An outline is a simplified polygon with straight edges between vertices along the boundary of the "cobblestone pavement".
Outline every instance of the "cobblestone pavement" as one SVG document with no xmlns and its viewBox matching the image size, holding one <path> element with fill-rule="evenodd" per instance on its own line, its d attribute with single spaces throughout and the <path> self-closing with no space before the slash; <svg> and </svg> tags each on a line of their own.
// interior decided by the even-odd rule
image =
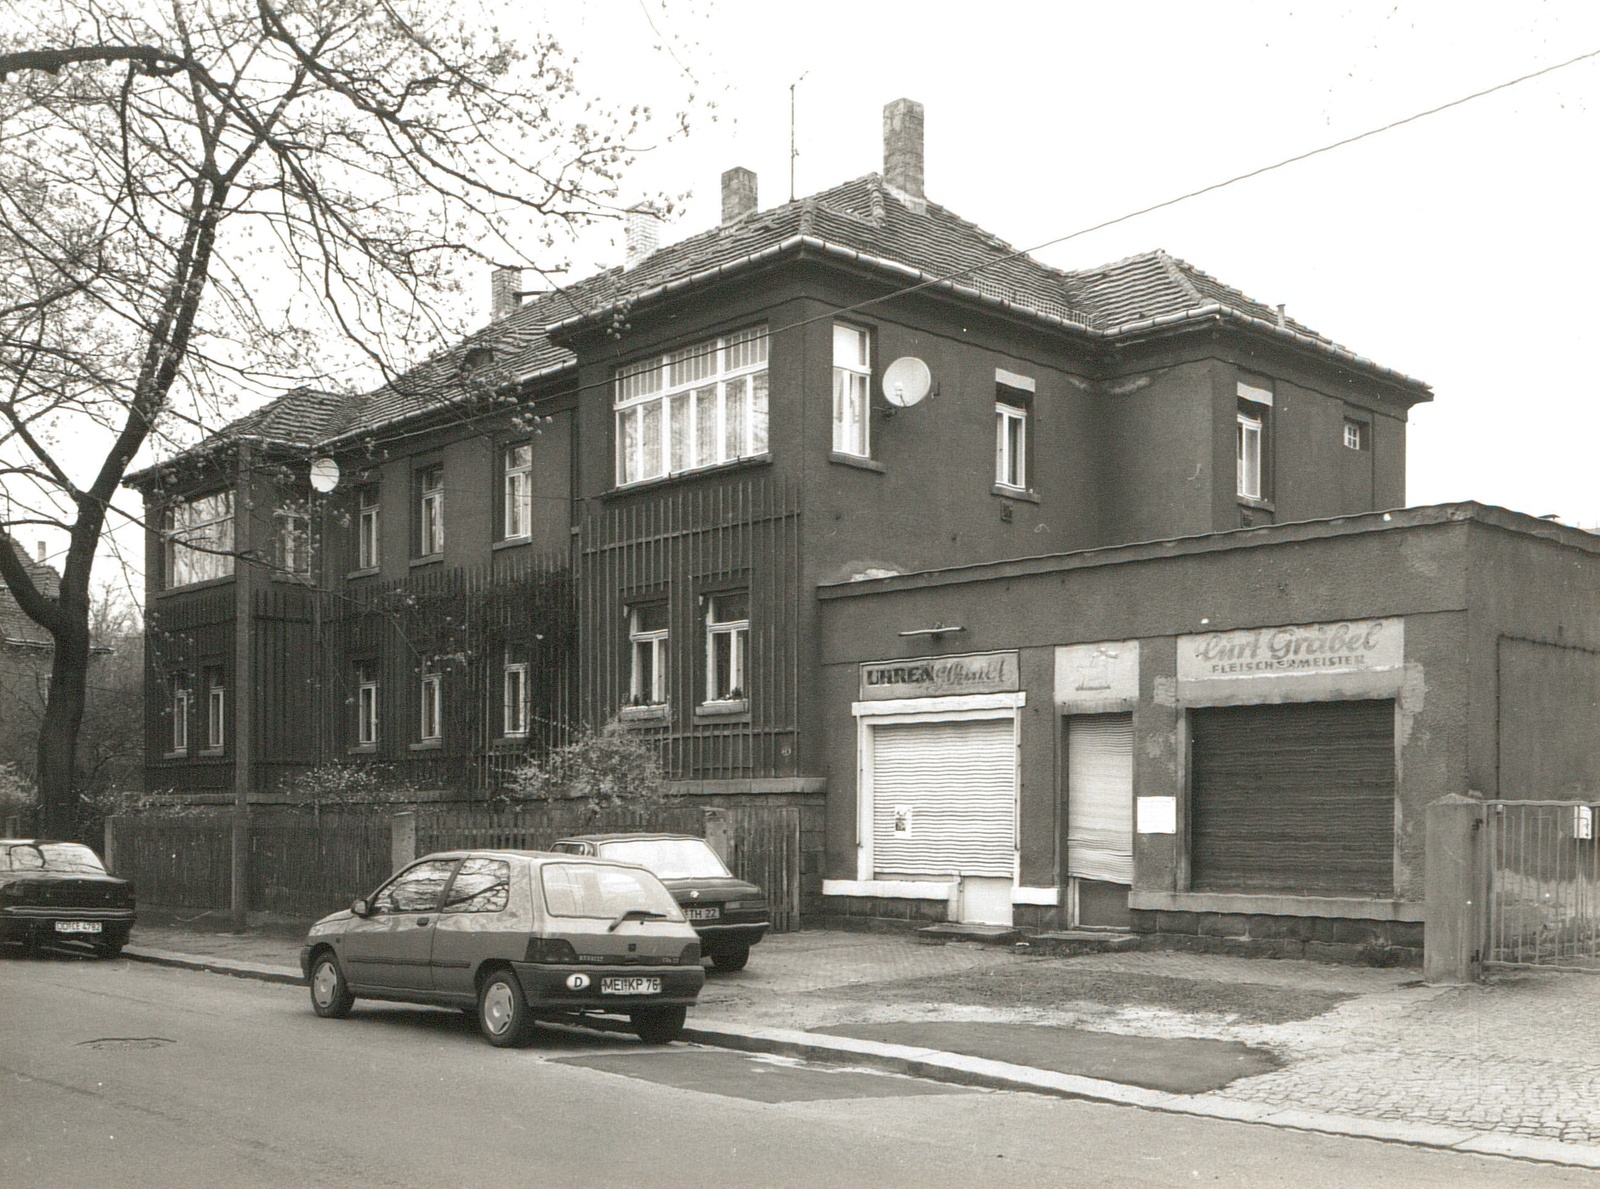
<svg viewBox="0 0 1600 1189">
<path fill-rule="evenodd" d="M 1424 987 L 1416 969 L 1389 970 L 1193 954 L 1141 952 L 1045 960 L 972 944 L 925 945 L 901 936 L 816 931 L 770 937 L 758 948 L 745 972 L 710 977 L 694 1016 L 704 1020 L 805 1030 L 854 1023 L 947 1020 L 1051 1024 L 1146 1036 L 1208 1037 L 1270 1047 L 1286 1059 L 1283 1069 L 1231 1083 L 1217 1095 L 1244 1103 L 1375 1120 L 1434 1125 L 1600 1146 L 1600 975 L 1504 973 L 1481 987 Z M 861 995 L 862 986 L 1001 968 L 1011 963 L 1069 962 L 1074 970 L 1332 992 L 1352 996 L 1332 1010 L 1308 1020 L 1271 1025 L 1242 1022 L 1223 1013 L 1184 1013 L 1082 1002 L 983 1007 L 919 1000 L 902 986 L 878 1000 Z M 135 946 L 283 967 L 297 966 L 299 934 L 289 929 L 238 934 L 196 931 L 201 922 L 138 925 Z"/>
</svg>

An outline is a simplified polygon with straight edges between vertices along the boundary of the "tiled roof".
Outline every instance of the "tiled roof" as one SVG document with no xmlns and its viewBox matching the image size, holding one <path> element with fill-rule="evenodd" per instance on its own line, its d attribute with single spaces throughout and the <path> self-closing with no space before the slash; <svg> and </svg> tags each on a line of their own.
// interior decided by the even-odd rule
<svg viewBox="0 0 1600 1189">
<path fill-rule="evenodd" d="M 815 250 L 888 275 L 903 285 L 934 284 L 1097 339 L 1132 335 L 1154 325 L 1211 315 L 1244 321 L 1425 393 L 1426 385 L 1368 361 L 1162 250 L 1152 251 L 1100 267 L 1070 272 L 1049 267 L 933 202 L 916 210 L 888 188 L 878 174 L 869 174 L 807 198 L 758 212 L 659 249 L 631 268 L 614 268 L 534 299 L 371 394 L 347 398 L 300 388 L 233 424 L 189 453 L 202 452 L 219 439 L 248 436 L 292 446 L 343 443 L 390 425 L 447 409 L 459 416 L 490 403 L 504 386 L 574 366 L 575 356 L 558 342 L 563 331 L 790 251 Z"/>
<path fill-rule="evenodd" d="M 52 646 L 53 642 L 49 633 L 31 619 L 22 611 L 9 587 L 0 578 L 0 645 Z M 53 567 L 29 560 L 23 549 L 13 543 L 14 553 L 23 563 L 41 594 L 48 598 L 56 598 L 59 592 L 59 575 Z"/>
</svg>

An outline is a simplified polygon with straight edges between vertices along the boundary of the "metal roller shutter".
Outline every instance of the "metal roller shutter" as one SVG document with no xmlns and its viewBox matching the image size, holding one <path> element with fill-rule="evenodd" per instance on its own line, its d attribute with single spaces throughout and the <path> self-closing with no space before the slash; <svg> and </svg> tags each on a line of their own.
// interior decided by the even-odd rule
<svg viewBox="0 0 1600 1189">
<path fill-rule="evenodd" d="M 1010 876 L 1014 875 L 1016 763 L 1014 720 L 1006 719 L 886 725 L 873 727 L 872 818 L 874 870 L 883 876 L 944 874 Z M 897 807 L 910 808 L 909 832 L 895 832 Z"/>
<path fill-rule="evenodd" d="M 1191 711 L 1191 889 L 1198 891 L 1350 896 L 1393 895 L 1395 764 L 1393 700 L 1280 704 Z"/>
<path fill-rule="evenodd" d="M 1068 873 L 1071 877 L 1131 884 L 1133 877 L 1132 837 L 1133 831 L 1133 727 L 1131 714 L 1078 716 L 1068 719 L 1067 775 L 1068 795 L 1067 843 Z"/>
</svg>

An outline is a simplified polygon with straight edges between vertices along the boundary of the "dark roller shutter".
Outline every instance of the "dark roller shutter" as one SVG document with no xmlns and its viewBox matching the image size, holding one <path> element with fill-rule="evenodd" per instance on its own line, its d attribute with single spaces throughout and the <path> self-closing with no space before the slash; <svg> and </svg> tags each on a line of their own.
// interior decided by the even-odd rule
<svg viewBox="0 0 1600 1189">
<path fill-rule="evenodd" d="M 1395 757 L 1393 700 L 1366 700 L 1202 709 L 1191 711 L 1191 888 L 1196 891 L 1325 895 L 1393 895 Z"/>
</svg>

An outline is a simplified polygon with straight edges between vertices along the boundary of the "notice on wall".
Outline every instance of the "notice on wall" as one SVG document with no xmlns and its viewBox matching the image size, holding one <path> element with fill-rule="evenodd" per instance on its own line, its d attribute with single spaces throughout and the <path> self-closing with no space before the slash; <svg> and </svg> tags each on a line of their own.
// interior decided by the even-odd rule
<svg viewBox="0 0 1600 1189">
<path fill-rule="evenodd" d="M 1172 796 L 1139 796 L 1135 798 L 1136 812 L 1136 832 L 1140 834 L 1176 834 L 1176 798 Z"/>
<path fill-rule="evenodd" d="M 1404 663 L 1404 620 L 1397 617 L 1379 619 L 1271 627 L 1179 636 L 1177 654 L 1177 679 L 1179 684 L 1237 679 L 1276 678 L 1361 673 L 1401 668 Z"/>
<path fill-rule="evenodd" d="M 861 700 L 883 700 L 1012 692 L 1020 689 L 1019 653 L 1013 651 L 979 654 L 863 663 L 861 667 Z"/>
</svg>

